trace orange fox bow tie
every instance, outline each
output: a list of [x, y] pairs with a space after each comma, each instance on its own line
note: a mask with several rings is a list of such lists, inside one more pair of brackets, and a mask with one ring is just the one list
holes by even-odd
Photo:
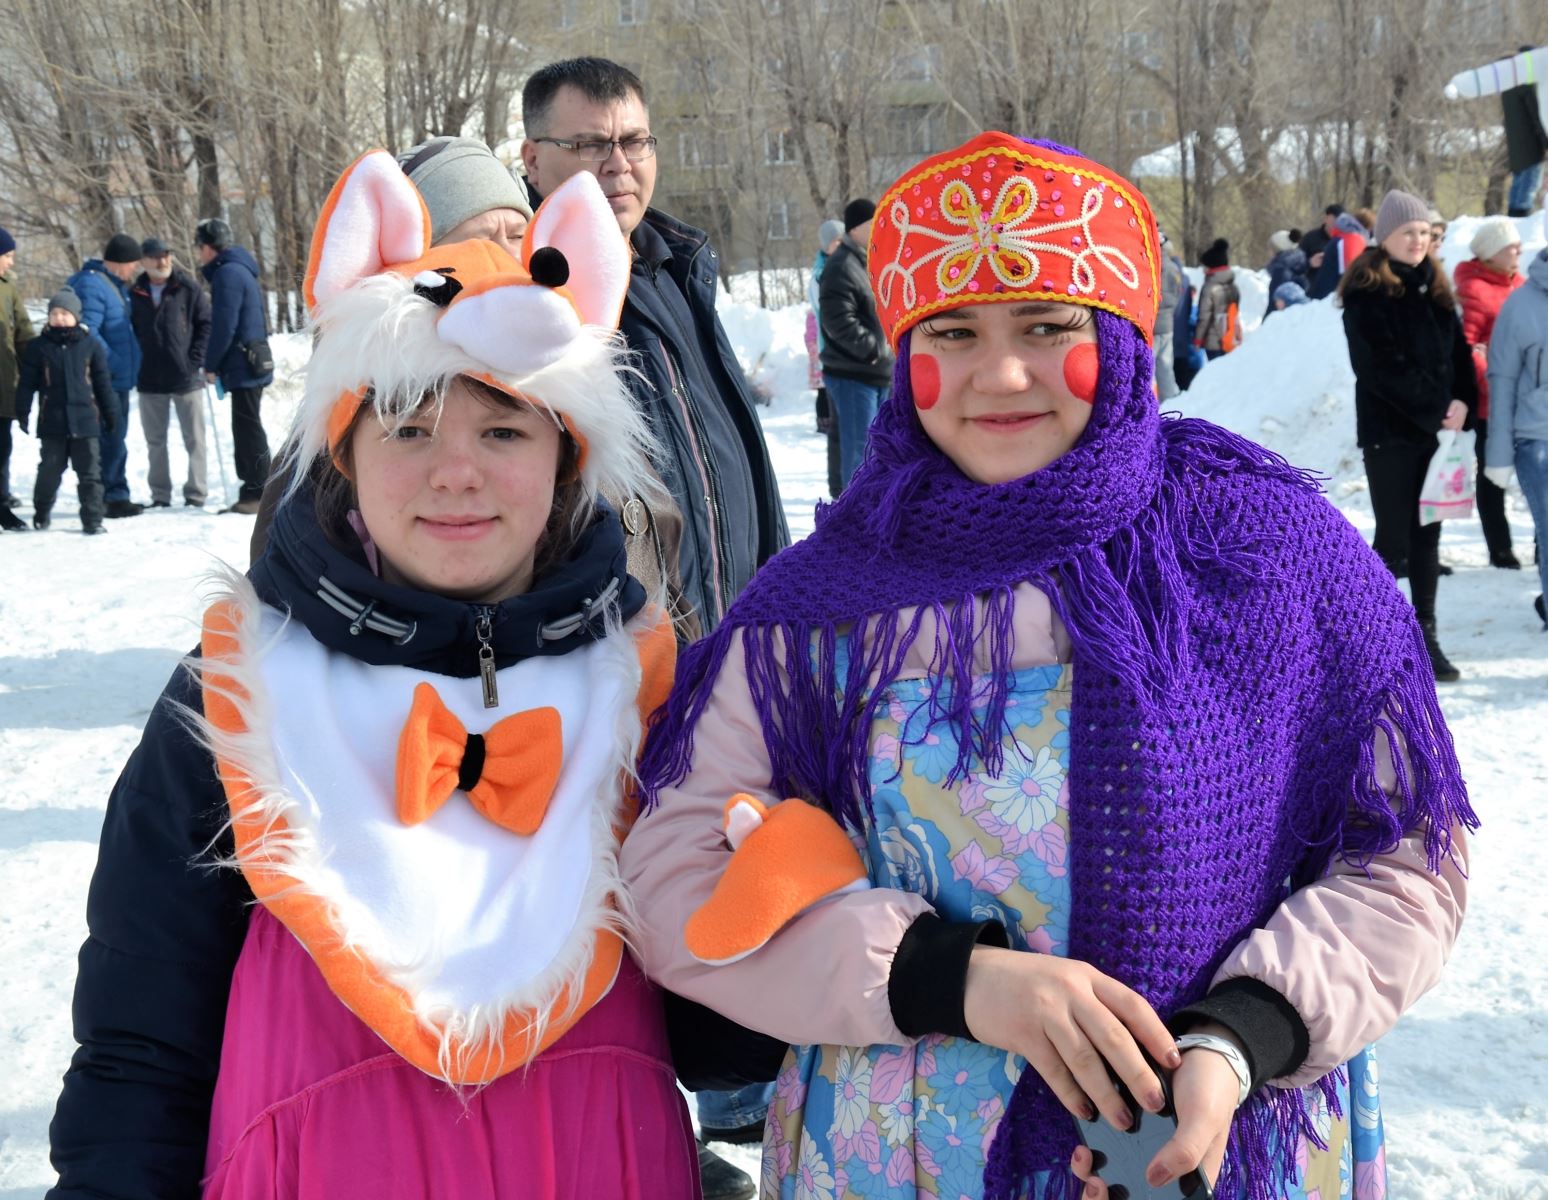
[[559, 777], [563, 752], [560, 714], [552, 707], [534, 708], [500, 720], [485, 735], [469, 734], [428, 682], [416, 685], [412, 707], [399, 739], [396, 767], [397, 814], [403, 823], [414, 826], [435, 814], [457, 788], [467, 793], [475, 809], [492, 822], [518, 834], [531, 836], [541, 825]]

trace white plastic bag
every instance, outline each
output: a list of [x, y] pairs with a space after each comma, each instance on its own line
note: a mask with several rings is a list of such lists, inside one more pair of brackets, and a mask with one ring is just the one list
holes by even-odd
[[1430, 462], [1420, 497], [1420, 524], [1428, 524], [1447, 519], [1470, 517], [1474, 508], [1476, 460], [1475, 455], [1475, 433], [1468, 431], [1441, 430], [1438, 435], [1438, 447]]

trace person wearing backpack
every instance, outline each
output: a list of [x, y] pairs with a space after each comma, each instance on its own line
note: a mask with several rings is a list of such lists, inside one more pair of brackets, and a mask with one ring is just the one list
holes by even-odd
[[1206, 272], [1199, 296], [1194, 344], [1203, 349], [1208, 359], [1213, 360], [1235, 349], [1240, 341], [1239, 305], [1241, 300], [1233, 269], [1229, 264], [1229, 242], [1223, 238], [1217, 238], [1201, 255], [1200, 261]]
[[240, 480], [239, 498], [224, 511], [256, 516], [269, 470], [270, 456], [260, 411], [263, 390], [273, 382], [274, 374], [257, 261], [247, 249], [233, 244], [233, 231], [226, 221], [213, 217], [199, 223], [195, 235], [203, 275], [211, 290], [211, 324], [205, 354], [206, 382], [219, 382], [231, 399], [231, 426], [236, 472]]

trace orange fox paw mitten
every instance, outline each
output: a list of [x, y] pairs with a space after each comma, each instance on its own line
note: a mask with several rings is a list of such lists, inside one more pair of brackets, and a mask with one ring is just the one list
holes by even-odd
[[804, 801], [792, 798], [768, 807], [746, 793], [734, 795], [725, 808], [724, 829], [733, 852], [730, 863], [707, 901], [690, 916], [685, 928], [686, 946], [695, 959], [710, 965], [730, 964], [756, 951], [794, 918], [820, 903], [842, 893], [870, 888], [865, 866], [843, 829], [828, 813]]

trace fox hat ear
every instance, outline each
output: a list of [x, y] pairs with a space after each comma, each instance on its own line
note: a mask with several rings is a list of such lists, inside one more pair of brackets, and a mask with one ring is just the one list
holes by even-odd
[[[630, 256], [628, 244], [595, 176], [583, 171], [569, 178], [541, 203], [523, 238], [521, 264], [532, 273], [534, 254], [549, 247], [560, 252], [571, 269], [561, 289], [569, 296], [584, 324], [616, 329], [629, 284]], [[539, 263], [538, 275], [542, 276], [544, 264]]]
[[361, 279], [380, 273], [386, 267], [422, 258], [429, 246], [431, 221], [423, 201], [394, 158], [384, 150], [373, 150], [361, 156], [341, 175], [326, 200], [313, 234], [304, 287], [308, 307], [312, 310]]

